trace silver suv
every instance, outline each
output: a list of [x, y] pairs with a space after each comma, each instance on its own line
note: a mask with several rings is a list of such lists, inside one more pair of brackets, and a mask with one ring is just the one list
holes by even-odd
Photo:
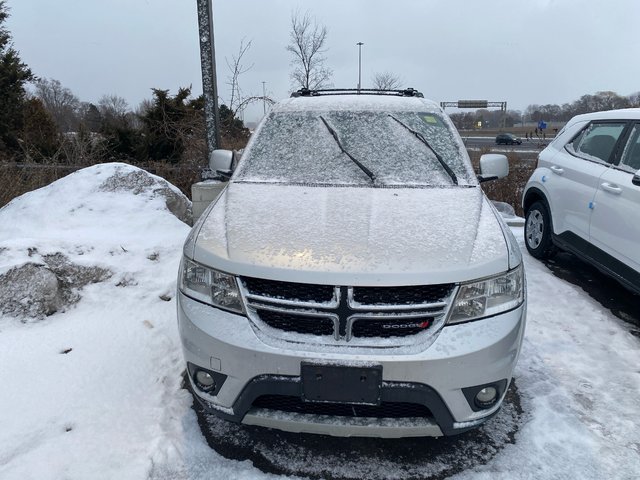
[[[450, 120], [437, 105], [411, 89], [396, 92], [302, 91], [275, 106], [255, 132], [225, 189], [203, 214], [186, 241], [179, 274], [178, 319], [188, 376], [196, 400], [207, 410], [227, 420], [291, 431], [333, 435], [394, 437], [455, 435], [479, 425], [497, 413], [512, 377], [525, 329], [526, 299], [522, 257], [515, 239], [479, 186], [478, 182], [506, 176], [509, 169], [504, 155], [483, 155], [479, 175], [475, 174], [463, 144]], [[216, 153], [218, 171], [231, 175], [231, 155]]]
[[523, 207], [525, 211], [525, 242], [528, 250], [534, 257], [542, 259], [550, 257], [559, 249], [569, 251], [611, 276], [633, 291], [640, 293], [640, 249], [637, 244], [640, 237], [640, 108], [591, 113], [573, 117], [547, 148], [540, 153], [537, 168], [527, 183], [523, 198]]

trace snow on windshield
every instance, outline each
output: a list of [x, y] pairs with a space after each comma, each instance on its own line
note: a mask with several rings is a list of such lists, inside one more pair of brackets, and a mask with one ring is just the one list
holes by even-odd
[[[434, 150], [454, 173], [461, 185], [476, 185], [474, 175], [463, 147], [444, 118], [433, 112], [397, 111], [336, 111], [289, 111], [272, 113], [258, 133], [244, 157], [235, 180], [240, 181], [306, 184], [375, 186], [448, 186], [455, 183], [435, 155]], [[430, 145], [425, 145], [410, 130], [418, 132]], [[373, 173], [373, 182], [365, 170]]]

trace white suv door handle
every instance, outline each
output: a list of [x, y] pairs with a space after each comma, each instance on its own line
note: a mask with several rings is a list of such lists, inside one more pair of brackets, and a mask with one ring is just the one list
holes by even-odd
[[561, 175], [564, 173], [564, 169], [557, 166], [551, 166], [550, 169], [553, 172], [559, 175]]
[[614, 194], [619, 195], [622, 193], [622, 189], [618, 186], [610, 183], [605, 182], [601, 184], [602, 189], [610, 193]]

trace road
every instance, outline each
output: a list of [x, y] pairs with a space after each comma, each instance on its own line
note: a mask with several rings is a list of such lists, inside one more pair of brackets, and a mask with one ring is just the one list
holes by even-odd
[[538, 152], [545, 148], [551, 140], [549, 139], [531, 140], [523, 139], [523, 143], [520, 145], [495, 145], [495, 137], [477, 136], [463, 136], [462, 137], [468, 150], [481, 150], [487, 148], [491, 149], [492, 152], [502, 153], [511, 151], [522, 152]]

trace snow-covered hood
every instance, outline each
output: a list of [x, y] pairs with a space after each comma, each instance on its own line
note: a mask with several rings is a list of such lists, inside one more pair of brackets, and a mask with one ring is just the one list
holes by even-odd
[[494, 210], [478, 187], [430, 188], [369, 188], [301, 186], [231, 183], [219, 198], [201, 223], [194, 242], [187, 242], [184, 253], [198, 262], [229, 273], [295, 282], [346, 285], [408, 285], [467, 281], [506, 271], [509, 267], [509, 252], [503, 231]]

